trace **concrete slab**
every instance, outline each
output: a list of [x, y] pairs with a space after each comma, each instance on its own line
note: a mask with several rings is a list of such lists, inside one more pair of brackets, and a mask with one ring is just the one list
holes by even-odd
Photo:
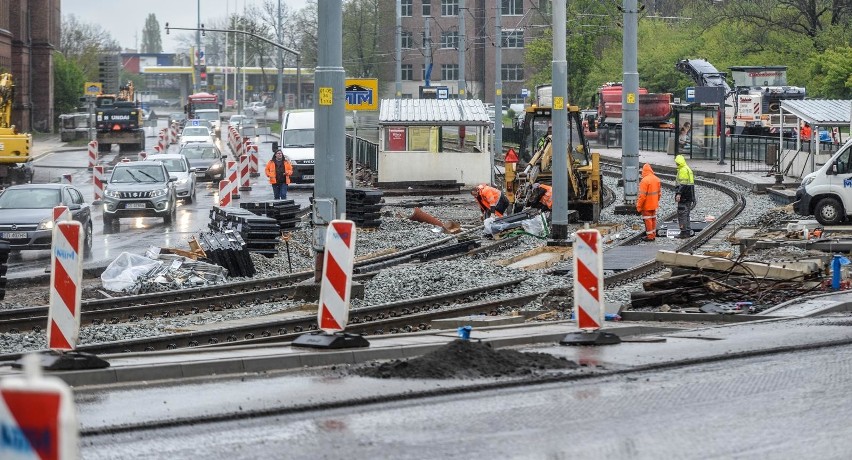
[[470, 325], [474, 328], [494, 326], [500, 326], [514, 324], [523, 324], [526, 319], [522, 316], [504, 316], [471, 315], [463, 317], [440, 319], [431, 321], [432, 327], [436, 329], [451, 329]]

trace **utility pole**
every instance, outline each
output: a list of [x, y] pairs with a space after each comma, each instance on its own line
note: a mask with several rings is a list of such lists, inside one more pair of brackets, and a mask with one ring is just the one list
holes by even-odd
[[619, 214], [636, 214], [635, 207], [638, 193], [639, 155], [638, 141], [639, 133], [639, 104], [638, 100], [639, 82], [637, 57], [638, 39], [638, 19], [637, 0], [623, 0], [623, 22], [624, 26], [623, 47], [623, 70], [622, 109], [623, 116], [622, 125], [622, 166], [624, 185], [624, 204], [616, 207], [615, 212]]
[[[276, 105], [278, 116], [278, 122], [282, 123], [283, 107], [283, 73], [284, 69], [283, 56], [283, 50], [279, 48], [277, 54], [278, 64], [277, 95], [277, 105]], [[278, 0], [277, 39], [279, 43], [283, 42], [282, 35], [283, 31], [282, 16], [282, 11], [281, 0]]]
[[424, 56], [425, 60], [424, 69], [424, 83], [426, 87], [430, 87], [430, 83], [426, 76], [429, 75], [430, 67], [432, 63], [432, 46], [431, 39], [430, 22], [430, 18], [426, 16], [425, 20], [425, 24], [424, 43], [423, 42], [424, 50]]
[[196, 37], [195, 66], [193, 69], [195, 85], [194, 86], [194, 92], [197, 93], [200, 91], [200, 76], [201, 54], [201, 43], [200, 39], [201, 35], [200, 28], [201, 30], [200, 15], [200, 0], [197, 0], [197, 26]]
[[494, 165], [497, 154], [502, 156], [502, 55], [502, 1], [496, 1], [495, 4], [495, 92], [494, 107], [494, 146], [490, 163], [491, 175], [491, 182], [494, 183]]
[[314, 92], [316, 133], [315, 140], [316, 152], [314, 198], [312, 220], [314, 226], [313, 237], [313, 247], [316, 253], [315, 266], [315, 281], [319, 282], [321, 277], [323, 251], [325, 247], [325, 233], [331, 220], [343, 217], [346, 211], [345, 192], [345, 91], [344, 87], [345, 73], [342, 64], [342, 0], [323, 0], [318, 3], [318, 64], [315, 71], [315, 88]]
[[402, 30], [401, 19], [401, 0], [396, 0], [396, 27], [395, 66], [395, 98], [401, 98], [402, 94], [401, 79], [401, 67], [402, 63], [401, 48], [401, 34]]
[[568, 234], [568, 193], [567, 160], [566, 156], [568, 131], [567, 120], [567, 100], [566, 21], [567, 0], [553, 0], [553, 50], [552, 73], [552, 152], [552, 180], [553, 202], [552, 228], [551, 237], [554, 242], [566, 241]]
[[457, 92], [459, 99], [466, 99], [465, 62], [466, 35], [465, 24], [465, 10], [466, 12], [465, 0], [459, 0], [458, 29], [459, 33], [458, 42], [458, 87]]

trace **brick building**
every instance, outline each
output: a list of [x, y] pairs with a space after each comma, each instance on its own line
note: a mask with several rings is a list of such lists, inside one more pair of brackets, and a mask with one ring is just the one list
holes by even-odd
[[[524, 48], [544, 22], [548, 10], [539, 7], [540, 0], [465, 0], [463, 15], [465, 22], [465, 74], [466, 92], [470, 97], [489, 102], [494, 100], [496, 76], [495, 17], [497, 1], [501, 2], [502, 51], [501, 64], [503, 104], [523, 102], [522, 91], [525, 87]], [[418, 97], [419, 87], [425, 84], [426, 54], [431, 52], [432, 69], [430, 85], [435, 86], [447, 86], [452, 97], [458, 94], [459, 67], [458, 58], [460, 0], [402, 0], [402, 97]], [[381, 0], [382, 22], [392, 27], [382, 27], [381, 55], [386, 56], [380, 69], [381, 90], [383, 97], [394, 97], [395, 83], [395, 0]], [[429, 40], [424, 36], [428, 27]]]
[[52, 53], [59, 44], [61, 25], [61, 15], [60, 0], [11, 0], [0, 3], [0, 72], [11, 72], [16, 88], [11, 122], [22, 132], [38, 131], [49, 132], [53, 130], [54, 120], [53, 99], [53, 64]]

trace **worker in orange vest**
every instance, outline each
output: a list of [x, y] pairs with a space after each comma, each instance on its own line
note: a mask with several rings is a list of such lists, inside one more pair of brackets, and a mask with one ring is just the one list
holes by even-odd
[[552, 209], [552, 187], [546, 184], [534, 183], [532, 187], [532, 192], [527, 202], [527, 206], [541, 210], [543, 212], [550, 212]]
[[484, 184], [479, 184], [471, 190], [471, 195], [474, 196], [483, 214], [483, 219], [491, 216], [502, 217], [509, 205], [509, 201], [503, 193], [497, 188]]
[[800, 136], [802, 140], [806, 140], [810, 142], [812, 134], [812, 130], [810, 126], [806, 121], [800, 131], [801, 136]]
[[268, 178], [273, 190], [273, 196], [274, 200], [287, 199], [288, 184], [290, 184], [290, 178], [293, 172], [292, 164], [288, 158], [284, 155], [282, 150], [277, 150], [272, 159], [270, 159], [265, 168], [265, 173]]
[[650, 164], [646, 163], [643, 167], [636, 206], [637, 211], [641, 214], [644, 222], [646, 234], [642, 241], [655, 241], [656, 233], [656, 217], [661, 191], [661, 181], [654, 173]]

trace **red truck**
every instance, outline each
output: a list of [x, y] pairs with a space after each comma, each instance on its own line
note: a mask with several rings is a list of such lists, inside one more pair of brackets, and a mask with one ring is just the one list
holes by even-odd
[[[591, 137], [595, 137], [596, 125], [605, 128], [610, 128], [622, 125], [622, 83], [610, 83], [603, 84], [598, 90], [595, 99], [597, 109], [593, 124], [589, 119], [584, 120], [584, 125], [588, 125], [588, 130]], [[672, 93], [649, 93], [646, 88], [639, 88], [638, 100], [639, 104], [639, 126], [665, 128], [670, 127], [669, 122], [671, 111]]]

